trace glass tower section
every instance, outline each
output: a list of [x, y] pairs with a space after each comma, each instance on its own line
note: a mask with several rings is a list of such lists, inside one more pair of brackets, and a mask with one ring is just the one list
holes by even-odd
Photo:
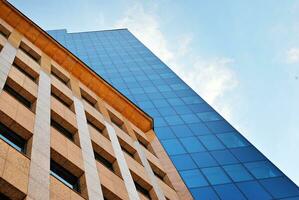
[[182, 80], [167, 66], [126, 29], [76, 33], [68, 33], [64, 30], [47, 31], [48, 33], [88, 65], [96, 72], [141, 108], [153, 117], [157, 136], [195, 199], [211, 199], [236, 200], [248, 199], [252, 200], [275, 199], [299, 199], [299, 188], [275, 166], [234, 128]]

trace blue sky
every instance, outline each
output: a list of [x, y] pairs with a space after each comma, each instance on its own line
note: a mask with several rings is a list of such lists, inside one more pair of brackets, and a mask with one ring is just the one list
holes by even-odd
[[119, 28], [127, 28], [133, 33], [197, 92], [204, 98], [234, 126], [295, 182], [299, 185], [299, 53], [299, 0], [272, 1], [266, 0], [230, 0], [222, 1], [214, 0], [206, 1], [202, 0], [176, 1], [167, 0], [151, 1], [121, 0], [110, 1], [88, 0], [53, 0], [49, 1], [29, 0], [10, 0], [10, 2], [45, 30], [66, 28], [70, 32], [75, 32]]

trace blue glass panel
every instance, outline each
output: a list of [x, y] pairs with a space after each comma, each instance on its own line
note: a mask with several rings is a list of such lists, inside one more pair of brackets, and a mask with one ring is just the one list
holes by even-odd
[[229, 165], [223, 166], [223, 167], [226, 172], [233, 180], [233, 181], [237, 182], [242, 181], [252, 180], [253, 178], [242, 165], [238, 164], [234, 164], [236, 165]]
[[184, 105], [184, 102], [179, 98], [171, 98], [166, 100], [168, 101], [170, 105], [175, 106]]
[[259, 200], [257, 199], [265, 200], [272, 199], [272, 198], [262, 187], [257, 181], [252, 181], [248, 182], [244, 182], [240, 183], [237, 184], [239, 188], [243, 193], [249, 200]]
[[265, 157], [257, 151], [254, 147], [250, 146], [251, 147], [245, 147], [241, 148], [231, 149], [231, 151], [234, 155], [237, 158], [242, 162], [246, 162], [262, 160], [266, 158]]
[[185, 170], [197, 168], [191, 157], [187, 154], [182, 154], [184, 155], [171, 156], [171, 159], [175, 165], [178, 170]]
[[175, 139], [170, 139], [172, 140], [163, 140], [162, 143], [168, 154], [171, 155], [183, 154], [186, 153], [186, 152], [182, 146], [179, 142], [179, 141]]
[[181, 171], [180, 173], [183, 178], [185, 181], [186, 185], [190, 188], [205, 186], [209, 185], [208, 184], [204, 177], [202, 175], [199, 170], [196, 169], [196, 170]]
[[212, 135], [205, 135], [201, 136], [198, 136], [199, 139], [208, 150], [217, 150], [226, 148], [221, 144], [221, 143], [216, 136]]
[[200, 187], [202, 188], [197, 188], [191, 189], [191, 192], [193, 196], [195, 199], [196, 200], [219, 200], [219, 199], [217, 195], [211, 187]]
[[173, 108], [175, 109], [175, 111], [179, 114], [188, 114], [193, 112], [186, 106], [177, 106]]
[[169, 125], [177, 125], [184, 124], [183, 120], [178, 116], [169, 116], [165, 117], [165, 119]]
[[213, 167], [209, 168], [206, 168], [200, 169], [207, 178], [209, 182], [213, 185], [222, 184], [231, 182], [229, 178], [226, 175], [223, 170], [219, 167]]
[[226, 132], [235, 131], [233, 127], [228, 123], [225, 121], [222, 120], [218, 121], [214, 121], [206, 122], [207, 127], [213, 132], [216, 133], [222, 133]]
[[244, 200], [246, 199], [238, 189], [235, 185], [231, 184], [226, 184], [224, 185], [214, 186], [215, 189], [218, 194], [221, 198], [223, 200]]
[[181, 115], [181, 117], [185, 123], [190, 124], [200, 122], [200, 121], [197, 117], [196, 115], [192, 114], [183, 114], [185, 115]]
[[221, 120], [222, 118], [219, 114], [214, 111], [210, 111], [212, 112], [205, 112], [197, 113], [198, 117], [203, 121], [206, 122], [210, 121], [214, 121]]
[[197, 123], [195, 124], [189, 124], [188, 126], [194, 134], [195, 135], [202, 135], [211, 134], [211, 131], [202, 123]]
[[191, 154], [192, 157], [196, 163], [198, 167], [202, 168], [205, 167], [216, 166], [217, 164], [217, 163], [213, 158], [208, 152], [200, 152], [202, 153], [197, 153]]
[[246, 166], [246, 167], [257, 179], [266, 178], [274, 177], [282, 175], [280, 171], [274, 166], [269, 162], [267, 161], [260, 161], [258, 162], [252, 162], [243, 164]]
[[197, 113], [201, 112], [212, 111], [212, 109], [208, 104], [204, 103], [198, 103], [200, 104], [195, 104], [189, 105], [189, 107], [193, 112]]
[[189, 126], [184, 125], [180, 125], [178, 126], [172, 126], [171, 128], [173, 132], [174, 132], [177, 137], [186, 137], [193, 136], [193, 134], [189, 128], [187, 127]]
[[245, 139], [241, 137], [238, 133], [234, 132], [230, 132], [228, 133], [218, 134], [217, 137], [223, 142], [226, 147], [230, 148], [239, 147], [248, 146], [249, 144]]
[[155, 128], [155, 132], [157, 135], [161, 140], [166, 139], [171, 139], [175, 138], [175, 136], [170, 128], [166, 127], [157, 127], [159, 128]]
[[203, 146], [198, 140], [196, 137], [189, 137], [187, 138], [181, 138], [180, 140], [185, 148], [189, 153], [200, 152], [207, 150], [203, 147]]
[[217, 161], [218, 163], [222, 165], [238, 163], [239, 161], [227, 150], [218, 150], [216, 151], [212, 151], [211, 154]]
[[176, 115], [176, 114], [175, 110], [170, 107], [162, 107], [164, 108], [159, 108], [158, 110], [161, 115], [163, 116], [167, 116]]
[[157, 127], [166, 126], [167, 124], [163, 118], [161, 117], [156, 117], [155, 120], [155, 127]]
[[275, 197], [273, 198], [281, 198], [292, 197], [298, 195], [299, 195], [299, 188], [285, 177], [278, 177], [280, 178], [275, 178], [260, 180], [260, 182], [271, 195]]

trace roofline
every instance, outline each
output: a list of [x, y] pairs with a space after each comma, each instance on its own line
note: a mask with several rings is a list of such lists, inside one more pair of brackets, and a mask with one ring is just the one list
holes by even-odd
[[[94, 77], [90, 76], [91, 80], [91, 84], [95, 82], [99, 84], [103, 87], [106, 87], [103, 85], [108, 85], [108, 90], [111, 94], [104, 100], [114, 108], [121, 113], [139, 128], [145, 132], [153, 128], [153, 118], [145, 112], [129, 99], [108, 82], [85, 63], [67, 49], [45, 31], [26, 16], [11, 4], [7, 1], [0, 0], [0, 17], [14, 28], [20, 31], [19, 29], [24, 27], [24, 25], [27, 25], [26, 22], [32, 25], [25, 34], [24, 29], [21, 33], [25, 35], [29, 30], [34, 32], [40, 32], [56, 46], [53, 47], [58, 47], [59, 50], [63, 51], [59, 53], [64, 53], [72, 59], [67, 63], [63, 62], [57, 58], [59, 56], [49, 56], [54, 60], [73, 74], [77, 79], [82, 81], [82, 74], [77, 74], [73, 72], [75, 67], [81, 67], [91, 73]], [[127, 110], [121, 110], [115, 107], [116, 104], [110, 99], [110, 95], [115, 96], [116, 100], [122, 101], [116, 97], [119, 97], [130, 105], [138, 112], [133, 113]], [[31, 35], [27, 35], [27, 39], [36, 45], [39, 35], [35, 37]], [[10, 16], [11, 12], [20, 16], [19, 19], [13, 19]], [[139, 121], [146, 120], [149, 122], [149, 127]], [[47, 46], [43, 46], [42, 51], [47, 50], [50, 52], [47, 47], [49, 46], [47, 42]], [[69, 63], [75, 65], [70, 67], [63, 66], [69, 64]], [[97, 95], [99, 87], [98, 86], [96, 91], [92, 89]], [[5, 5], [9, 7], [10, 10], [6, 10]], [[96, 77], [98, 80], [91, 79]], [[17, 15], [12, 17], [17, 18]], [[42, 47], [36, 46], [40, 49]], [[102, 31], [108, 31], [107, 29]], [[139, 115], [133, 115], [139, 113]], [[100, 83], [103, 82], [104, 84]], [[124, 103], [120, 102], [118, 103]]]

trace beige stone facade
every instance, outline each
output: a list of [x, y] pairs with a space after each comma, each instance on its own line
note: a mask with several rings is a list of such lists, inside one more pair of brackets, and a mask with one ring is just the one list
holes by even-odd
[[162, 200], [193, 199], [152, 130], [153, 123], [151, 118], [93, 72], [86, 66], [8, 3], [1, 0], [0, 5], [0, 173], [0, 198], [37, 200], [42, 199], [89, 199], [93, 200], [116, 199], [128, 199], [135, 200], [152, 199]]

